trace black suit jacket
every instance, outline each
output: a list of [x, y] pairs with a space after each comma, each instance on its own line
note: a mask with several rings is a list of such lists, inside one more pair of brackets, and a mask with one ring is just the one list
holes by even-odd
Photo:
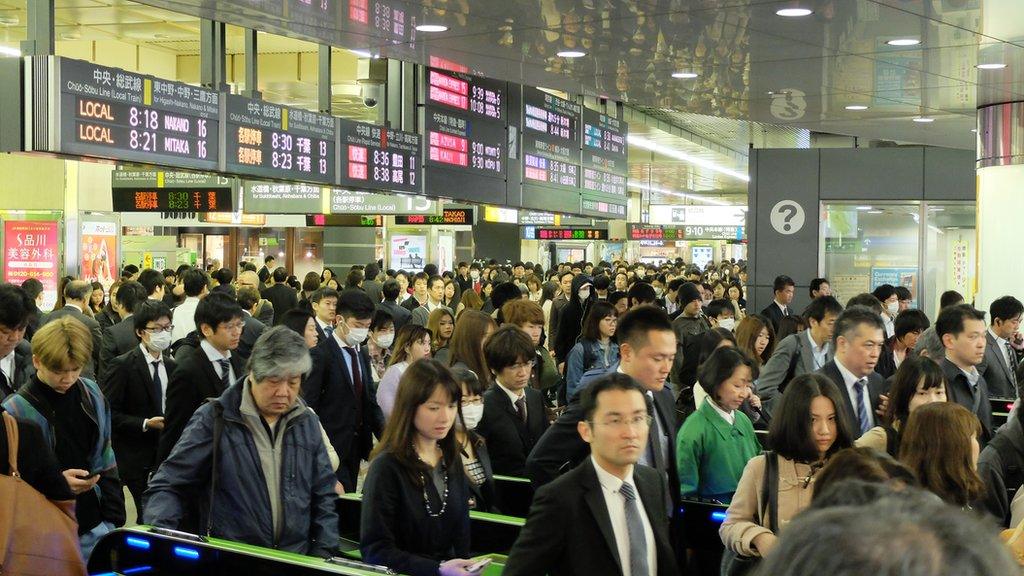
[[986, 380], [983, 376], [979, 378], [977, 385], [977, 393], [973, 392], [969, 382], [963, 371], [949, 360], [944, 358], [941, 364], [947, 383], [947, 399], [958, 403], [965, 407], [977, 416], [983, 428], [980, 441], [983, 447], [992, 438], [993, 432], [991, 403], [989, 397], [989, 391]]
[[396, 334], [411, 318], [411, 312], [402, 306], [397, 304], [393, 301], [385, 301], [377, 305], [379, 309], [389, 312], [393, 316]]
[[[323, 341], [311, 351], [313, 362], [313, 369], [302, 385], [302, 397], [318, 415], [330, 441], [341, 458], [345, 459], [352, 455], [367, 458], [372, 447], [372, 436], [380, 436], [383, 430], [384, 418], [375, 398], [369, 358], [367, 348], [363, 346], [358, 354], [363, 384], [363, 395], [357, 399], [348, 367], [348, 356], [340, 347], [335, 337]], [[358, 422], [357, 401], [361, 406], [362, 422]]]
[[[843, 400], [847, 423], [854, 438], [860, 437], [859, 422], [854, 404], [841, 373], [834, 359], [824, 365], [818, 372], [826, 376], [837, 386], [840, 396]], [[868, 389], [870, 404], [867, 408], [870, 412], [876, 425], [880, 424], [880, 418], [875, 412], [880, 403], [880, 395], [887, 392], [885, 381], [877, 372], [872, 372], [868, 377]]]
[[[152, 357], [146, 356], [137, 344], [134, 349], [116, 357], [108, 364], [102, 389], [110, 403], [113, 447], [121, 476], [126, 479], [145, 478], [156, 466], [161, 431], [153, 429], [142, 430], [145, 419], [163, 415], [163, 390], [152, 381]], [[166, 353], [163, 359], [168, 378], [174, 373], [176, 364]]]
[[84, 324], [89, 330], [92, 336], [93, 342], [92, 356], [91, 360], [83, 369], [81, 376], [89, 379], [96, 380], [97, 371], [96, 369], [98, 365], [102, 339], [102, 332], [99, 323], [94, 319], [89, 317], [76, 307], [71, 305], [67, 305], [63, 309], [55, 310], [47, 315], [44, 323], [48, 323], [63, 317], [68, 316], [75, 318]]
[[16, 393], [20, 387], [29, 381], [35, 373], [35, 369], [32, 363], [32, 355], [30, 342], [24, 339], [16, 345], [14, 351], [14, 372], [10, 382], [8, 382], [6, 388], [0, 381], [0, 401], [12, 394]]
[[887, 339], [883, 345], [877, 362], [875, 368], [875, 372], [882, 376], [883, 379], [887, 379], [893, 376], [898, 369], [895, 363], [895, 359], [893, 355], [893, 349], [895, 336]]
[[[158, 462], [163, 462], [170, 453], [195, 411], [209, 398], [219, 397], [224, 390], [219, 373], [202, 348], [197, 345], [186, 353], [183, 347], [176, 357], [177, 365], [173, 373], [169, 375], [165, 404], [165, 426], [161, 435], [158, 453]], [[243, 361], [238, 354], [232, 353], [230, 360], [235, 377], [240, 379], [243, 375]]]
[[382, 283], [376, 280], [370, 279], [365, 279], [362, 285], [362, 288], [371, 299], [371, 300], [375, 305], [380, 304], [383, 298], [382, 291]]
[[[606, 502], [592, 461], [588, 457], [577, 467], [538, 491], [526, 523], [508, 557], [502, 576], [569, 575], [606, 576], [622, 576], [620, 559]], [[657, 565], [651, 572], [660, 576], [676, 576], [679, 572], [669, 536], [669, 524], [663, 504], [668, 498], [662, 476], [655, 470], [638, 464], [632, 473], [637, 493], [652, 527], [657, 555]]]
[[102, 382], [108, 369], [108, 365], [117, 357], [129, 352], [132, 348], [137, 348], [140, 342], [134, 331], [134, 319], [130, 316], [103, 330], [103, 335], [98, 374], [98, 380]]
[[483, 416], [475, 431], [487, 441], [492, 466], [496, 474], [523, 477], [526, 473], [526, 461], [530, 452], [549, 426], [543, 398], [540, 392], [528, 387], [524, 389], [527, 409], [527, 422], [523, 423], [506, 393], [495, 382], [483, 395], [484, 411]]
[[286, 284], [275, 284], [268, 287], [261, 292], [261, 297], [268, 300], [272, 303], [274, 311], [275, 325], [280, 323], [286, 312], [297, 306], [298, 302], [298, 297], [296, 291]]
[[247, 361], [250, 356], [255, 343], [262, 333], [267, 329], [267, 325], [260, 320], [248, 314], [245, 314], [245, 323], [240, 338], [238, 346], [234, 353], [241, 357], [243, 361]]
[[[761, 311], [761, 314], [770, 320], [773, 326], [774, 331], [777, 333], [779, 328], [779, 323], [784, 316], [781, 310], [773, 300], [768, 306]], [[788, 307], [787, 307], [790, 315], [794, 312]]]

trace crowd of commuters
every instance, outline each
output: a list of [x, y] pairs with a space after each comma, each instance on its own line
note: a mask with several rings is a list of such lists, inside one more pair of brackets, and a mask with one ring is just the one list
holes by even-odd
[[[996, 299], [986, 314], [949, 292], [934, 316], [914, 308], [909, 289], [885, 285], [840, 303], [823, 277], [808, 281], [810, 302], [800, 313], [793, 306], [797, 282], [779, 275], [771, 302], [759, 312], [747, 309], [745, 265], [727, 261], [701, 270], [678, 261], [653, 264], [567, 262], [547, 270], [531, 263], [462, 262], [453, 270], [383, 270], [381, 263], [308, 273], [301, 283], [269, 256], [262, 267], [156, 270], [128, 266], [109, 290], [70, 277], [61, 282], [59, 307], [43, 313], [39, 280], [0, 285], [0, 400], [23, 441], [15, 461], [23, 479], [54, 504], [72, 501], [81, 562], [104, 535], [129, 520], [319, 557], [337, 555], [340, 527], [334, 503], [340, 493], [361, 493], [360, 548], [363, 560], [414, 576], [476, 575], [469, 518], [471, 509], [525, 517], [525, 525], [509, 554], [504, 574], [744, 574], [858, 573], [833, 558], [845, 554], [892, 574], [1004, 574], [1011, 557], [995, 538], [995, 527], [1017, 527], [1024, 515], [1024, 425], [1017, 410], [1024, 344], [1019, 330], [1024, 304], [1010, 295]], [[682, 514], [689, 502], [726, 509], [715, 544], [695, 541]], [[502, 501], [495, 476], [527, 479], [532, 496], [523, 501]], [[909, 572], [886, 567], [903, 555], [921, 563]], [[999, 404], [1015, 408], [998, 428]], [[126, 490], [139, 515], [126, 519]], [[973, 546], [971, 558], [952, 556], [964, 546]], [[818, 531], [833, 544], [812, 546]], [[8, 458], [0, 457], [0, 472], [11, 474]]]

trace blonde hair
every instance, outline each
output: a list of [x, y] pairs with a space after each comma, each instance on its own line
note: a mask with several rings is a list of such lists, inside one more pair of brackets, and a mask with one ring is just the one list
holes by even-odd
[[57, 371], [65, 369], [69, 363], [72, 367], [80, 369], [86, 366], [91, 359], [93, 348], [92, 336], [88, 328], [80, 321], [72, 317], [66, 316], [47, 323], [35, 332], [31, 341], [32, 354], [46, 367], [51, 370]]

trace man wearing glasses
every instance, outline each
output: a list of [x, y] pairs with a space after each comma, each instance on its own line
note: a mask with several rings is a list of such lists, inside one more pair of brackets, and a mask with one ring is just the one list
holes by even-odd
[[643, 576], [679, 574], [669, 535], [669, 521], [664, 506], [670, 495], [659, 471], [638, 463], [645, 451], [653, 419], [647, 408], [646, 391], [626, 374], [614, 373], [600, 378], [585, 389], [578, 401], [583, 419], [577, 423], [577, 434], [589, 447], [589, 458], [537, 492], [528, 519], [508, 558], [503, 574], [509, 576], [540, 574], [573, 574]]
[[177, 367], [169, 377], [165, 406], [165, 425], [161, 437], [157, 462], [162, 462], [167, 458], [195, 410], [208, 398], [217, 397], [242, 375], [242, 361], [240, 356], [232, 353], [238, 346], [244, 325], [244, 312], [235, 300], [225, 293], [211, 294], [199, 301], [194, 316], [200, 343], [196, 346], [184, 346], [176, 353]]
[[160, 434], [164, 426], [164, 407], [169, 376], [175, 372], [175, 362], [168, 354], [173, 328], [170, 309], [162, 301], [146, 300], [137, 306], [136, 311], [131, 317], [138, 344], [129, 351], [116, 357], [107, 364], [102, 389], [110, 404], [112, 429], [112, 443], [122, 483], [131, 493], [136, 505], [139, 524], [143, 517], [142, 494], [146, 491], [149, 475], [156, 468]]

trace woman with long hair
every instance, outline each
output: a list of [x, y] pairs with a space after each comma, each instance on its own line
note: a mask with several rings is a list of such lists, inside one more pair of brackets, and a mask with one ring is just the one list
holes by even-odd
[[453, 279], [449, 277], [444, 279], [444, 283], [442, 301], [442, 305], [452, 310], [456, 309], [460, 297], [459, 286]]
[[980, 448], [978, 439], [982, 431], [980, 422], [972, 412], [955, 402], [934, 402], [921, 407], [910, 414], [903, 429], [899, 450], [899, 459], [915, 472], [922, 487], [932, 492], [948, 503], [966, 509], [981, 508], [986, 487], [976, 471]]
[[376, 399], [386, 419], [390, 417], [402, 376], [410, 364], [420, 359], [431, 357], [431, 332], [424, 327], [407, 323], [397, 332], [393, 346], [389, 365], [380, 380], [376, 394]]
[[894, 457], [898, 456], [902, 429], [913, 411], [931, 402], [947, 402], [947, 389], [945, 376], [940, 366], [927, 358], [908, 357], [897, 371], [888, 393], [889, 400], [886, 412], [880, 424], [869, 430], [855, 442], [857, 446], [868, 447], [886, 452]]
[[440, 307], [435, 309], [429, 314], [426, 326], [431, 332], [433, 336], [432, 343], [432, 353], [436, 356], [440, 350], [448, 347], [454, 331], [455, 319], [450, 309], [445, 307]]
[[619, 346], [614, 340], [617, 323], [617, 313], [614, 307], [606, 301], [598, 301], [591, 305], [584, 319], [579, 339], [569, 352], [566, 364], [566, 398], [571, 399], [576, 395], [581, 377], [589, 370], [598, 368], [607, 370], [619, 362]]
[[470, 288], [462, 292], [458, 306], [455, 310], [456, 318], [461, 315], [462, 311], [467, 309], [476, 310], [480, 310], [483, 305], [483, 301], [480, 295]]
[[95, 281], [91, 283], [92, 290], [88, 304], [89, 311], [85, 311], [95, 318], [103, 312], [105, 294], [103, 286], [100, 282]]
[[363, 560], [411, 576], [443, 576], [468, 574], [465, 569], [475, 562], [469, 559], [470, 530], [468, 482], [463, 472], [455, 424], [460, 414], [461, 388], [449, 370], [437, 361], [422, 359], [411, 364], [401, 379], [392, 414], [373, 453], [363, 489], [360, 529], [360, 549]]
[[483, 351], [483, 343], [491, 333], [497, 329], [497, 324], [491, 316], [475, 310], [465, 310], [457, 321], [447, 350], [446, 359], [438, 358], [439, 361], [446, 361], [447, 366], [466, 368], [474, 372], [485, 386], [489, 387], [491, 383], [491, 375]]
[[739, 322], [736, 327], [735, 333], [738, 347], [742, 349], [758, 362], [759, 367], [764, 365], [773, 353], [774, 349], [775, 337], [772, 325], [763, 317], [757, 314], [751, 314]]

